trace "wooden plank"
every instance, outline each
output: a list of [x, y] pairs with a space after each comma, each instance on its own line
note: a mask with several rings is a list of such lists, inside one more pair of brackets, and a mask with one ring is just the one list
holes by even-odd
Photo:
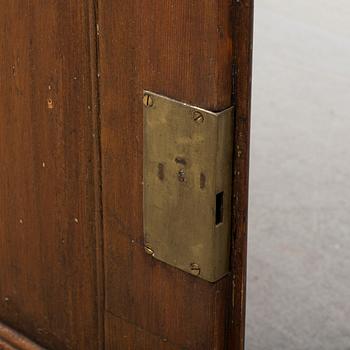
[[159, 335], [147, 333], [144, 329], [141, 329], [134, 325], [129, 323], [126, 321], [114, 316], [109, 313], [106, 313], [107, 326], [106, 331], [106, 350], [147, 350], [151, 349], [160, 350], [183, 350], [183, 347], [179, 347], [174, 344], [170, 343], [168, 339], [160, 337]]
[[55, 0], [40, 1], [2, 0], [1, 5], [0, 28], [0, 157], [1, 161], [0, 174], [0, 319], [44, 346], [53, 349], [87, 349], [96, 350], [99, 346], [99, 334], [97, 296], [97, 262], [96, 258], [99, 208], [97, 199], [99, 186], [94, 165], [97, 161], [96, 141], [97, 129], [92, 76], [96, 75], [94, 64], [89, 55], [96, 49], [90, 46], [93, 13], [92, 2], [74, 0], [63, 3]]
[[233, 278], [234, 286], [233, 300], [230, 304], [231, 308], [228, 337], [228, 349], [233, 350], [243, 350], [245, 346], [245, 327], [246, 293], [247, 251], [248, 206], [249, 172], [250, 121], [251, 103], [252, 59], [253, 25], [254, 0], [241, 0], [233, 2], [233, 26], [234, 60], [235, 68], [234, 77], [235, 87], [234, 91], [235, 111], [235, 141], [233, 199], [234, 204], [233, 211], [233, 237], [234, 237], [232, 253]]
[[[143, 156], [142, 123], [142, 98], [143, 88], [214, 111], [223, 110], [231, 105], [232, 65], [232, 45], [231, 0], [160, 1], [154, 0], [141, 1], [133, 0], [125, 1], [99, 0], [99, 45], [102, 160], [106, 297], [106, 326], [108, 342], [107, 348], [113, 349], [119, 344], [125, 344], [126, 349], [146, 349], [146, 344], [151, 344], [154, 336], [160, 339], [166, 339], [178, 349], [225, 349], [225, 326], [227, 319], [227, 304], [231, 299], [231, 285], [230, 276], [215, 284], [208, 283], [153, 259], [143, 252], [142, 203], [142, 160]], [[121, 319], [125, 326], [120, 326]], [[124, 330], [118, 332], [119, 326]]]

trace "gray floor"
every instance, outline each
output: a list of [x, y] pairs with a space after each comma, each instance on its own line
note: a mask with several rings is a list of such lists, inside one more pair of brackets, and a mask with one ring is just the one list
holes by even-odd
[[271, 0], [256, 0], [254, 78], [252, 128], [249, 259], [247, 327], [247, 350], [350, 350], [350, 0], [295, 0], [291, 1]]

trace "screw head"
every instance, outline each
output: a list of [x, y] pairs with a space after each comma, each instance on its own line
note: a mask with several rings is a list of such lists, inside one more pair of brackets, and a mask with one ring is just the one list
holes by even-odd
[[191, 274], [195, 276], [199, 276], [200, 274], [200, 267], [199, 265], [195, 263], [191, 263], [190, 267], [191, 273]]
[[181, 182], [185, 182], [185, 171], [184, 169], [180, 169], [177, 175], [178, 176], [178, 180]]
[[193, 112], [193, 120], [198, 123], [203, 123], [204, 121], [204, 117], [202, 113], [198, 111], [194, 111], [196, 112]]
[[149, 94], [145, 94], [143, 98], [143, 102], [144, 106], [148, 107], [152, 107], [153, 105], [153, 100], [152, 98]]
[[147, 254], [153, 256], [154, 256], [154, 252], [152, 248], [151, 247], [146, 245], [145, 247], [144, 245], [144, 249], [146, 253]]

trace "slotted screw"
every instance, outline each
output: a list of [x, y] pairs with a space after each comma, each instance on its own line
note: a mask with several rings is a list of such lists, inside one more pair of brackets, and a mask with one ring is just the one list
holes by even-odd
[[202, 113], [198, 111], [195, 111], [193, 114], [193, 118], [195, 122], [199, 123], [203, 123], [204, 121], [204, 117]]
[[148, 107], [152, 107], [153, 105], [153, 101], [152, 97], [148, 94], [145, 94], [143, 98], [143, 100], [144, 106]]
[[145, 252], [149, 255], [154, 256], [154, 252], [152, 248], [148, 246], [144, 246], [144, 248]]
[[190, 266], [191, 274], [195, 276], [196, 276], [200, 275], [200, 266], [198, 264], [194, 263], [193, 262]]

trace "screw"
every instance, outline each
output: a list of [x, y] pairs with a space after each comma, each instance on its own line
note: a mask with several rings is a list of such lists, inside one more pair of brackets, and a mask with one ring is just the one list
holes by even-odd
[[190, 267], [191, 273], [191, 274], [195, 276], [199, 276], [200, 274], [200, 269], [199, 265], [195, 263], [191, 263]]
[[178, 173], [178, 179], [180, 182], [184, 182], [185, 180], [185, 171], [184, 169], [180, 169]]
[[196, 110], [193, 114], [193, 118], [195, 122], [199, 123], [203, 123], [204, 121], [204, 117], [201, 112], [197, 111]]
[[154, 252], [152, 248], [148, 246], [144, 246], [145, 252], [149, 255], [154, 256]]
[[152, 107], [153, 105], [153, 100], [151, 96], [147, 94], [145, 94], [143, 98], [143, 102], [144, 106], [148, 107]]

